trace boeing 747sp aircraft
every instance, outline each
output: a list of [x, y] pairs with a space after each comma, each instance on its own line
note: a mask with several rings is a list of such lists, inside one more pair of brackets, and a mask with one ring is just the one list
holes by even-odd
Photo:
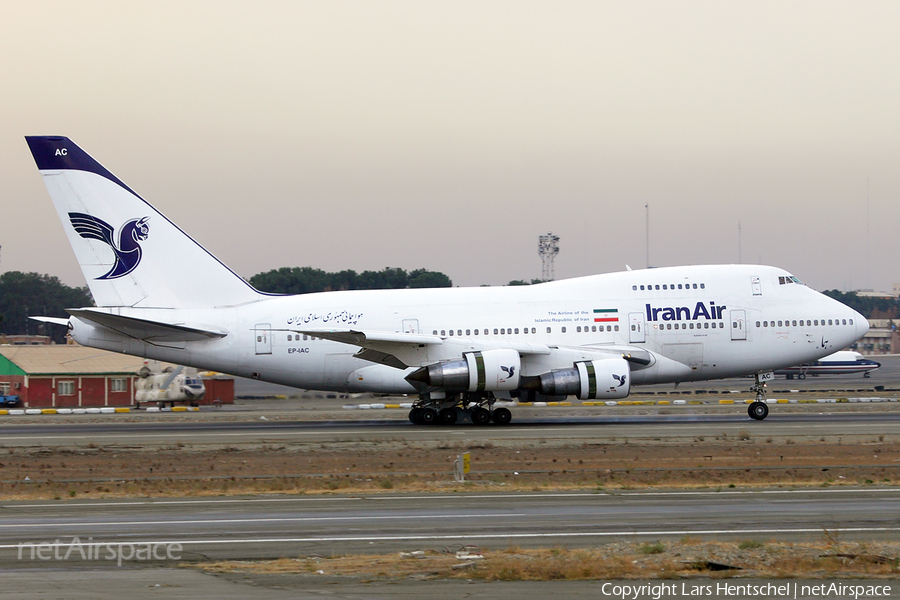
[[687, 266], [618, 272], [525, 286], [324, 292], [294, 296], [277, 296], [258, 292], [66, 137], [27, 137], [28, 144], [98, 306], [70, 309], [70, 319], [41, 319], [68, 326], [74, 340], [83, 345], [306, 389], [419, 395], [409, 416], [414, 423], [455, 423], [467, 418], [477, 425], [509, 423], [511, 411], [494, 405], [499, 398], [574, 395], [581, 399], [622, 399], [637, 385], [755, 375], [756, 401], [749, 405], [749, 416], [759, 420], [768, 416], [764, 386], [775, 370], [814, 361], [856, 341], [868, 331], [867, 320], [850, 308], [811, 289], [783, 269], [754, 265]]

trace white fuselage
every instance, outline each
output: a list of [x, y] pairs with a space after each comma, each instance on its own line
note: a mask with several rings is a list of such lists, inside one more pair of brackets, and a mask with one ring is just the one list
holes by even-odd
[[[420, 365], [459, 358], [465, 351], [510, 346], [522, 348], [522, 376], [535, 376], [552, 369], [571, 367], [574, 360], [617, 347], [646, 349], [654, 358], [651, 365], [631, 368], [634, 385], [732, 377], [772, 370], [812, 361], [851, 344], [866, 332], [869, 324], [859, 313], [801, 284], [781, 268], [750, 265], [715, 265], [662, 268], [611, 273], [528, 286], [324, 292], [297, 296], [266, 296], [240, 306], [184, 309], [116, 308], [116, 314], [172, 323], [205, 324], [228, 332], [223, 338], [158, 345], [120, 335], [73, 317], [73, 336], [81, 344], [307, 389], [404, 393], [416, 391], [403, 377]], [[315, 336], [333, 329], [415, 333], [440, 337], [443, 344], [425, 344], [411, 350], [418, 360], [406, 370], [353, 357], [360, 347]], [[551, 352], [527, 352], [532, 347], [548, 347]]]

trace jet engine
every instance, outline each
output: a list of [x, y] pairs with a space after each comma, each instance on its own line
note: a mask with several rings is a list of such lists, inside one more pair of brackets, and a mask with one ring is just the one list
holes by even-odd
[[510, 349], [495, 349], [476, 352], [465, 353], [462, 360], [444, 361], [418, 369], [405, 378], [411, 382], [416, 381], [424, 383], [432, 387], [444, 389], [451, 392], [458, 391], [478, 392], [485, 391], [508, 391], [518, 388], [520, 379], [521, 359], [517, 351]]
[[523, 388], [539, 390], [541, 394], [552, 396], [576, 395], [581, 400], [597, 399], [619, 399], [627, 397], [630, 391], [630, 368], [628, 362], [623, 357], [576, 362], [573, 367], [555, 370], [540, 375], [538, 379]]

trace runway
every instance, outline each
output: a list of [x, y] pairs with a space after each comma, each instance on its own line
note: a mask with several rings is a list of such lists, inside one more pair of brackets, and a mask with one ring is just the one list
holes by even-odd
[[7, 446], [66, 446], [91, 444], [112, 445], [167, 445], [176, 443], [205, 444], [231, 444], [287, 441], [332, 442], [365, 441], [401, 438], [408, 441], [534, 439], [588, 439], [615, 437], [665, 437], [686, 438], [720, 433], [735, 434], [746, 431], [759, 435], [782, 436], [832, 436], [869, 434], [900, 435], [900, 405], [878, 405], [878, 410], [858, 405], [813, 405], [804, 412], [779, 412], [782, 405], [773, 406], [769, 417], [763, 421], [751, 420], [741, 405], [717, 407], [713, 414], [694, 414], [689, 407], [669, 409], [672, 414], [616, 414], [606, 410], [602, 414], [580, 410], [561, 416], [541, 416], [526, 408], [516, 412], [514, 423], [505, 427], [479, 427], [464, 425], [451, 427], [413, 426], [405, 417], [397, 418], [345, 420], [291, 419], [272, 421], [235, 421], [231, 420], [118, 422], [113, 419], [103, 422], [75, 422], [62, 420], [6, 424], [0, 425], [0, 444]]
[[[150, 500], [120, 500], [77, 502], [4, 502], [0, 508], [0, 564], [5, 568], [34, 566], [41, 561], [30, 555], [31, 545], [54, 543], [70, 546], [77, 537], [80, 544], [116, 545], [179, 544], [179, 560], [257, 559], [283, 556], [330, 555], [348, 553], [383, 553], [466, 544], [492, 548], [562, 545], [576, 547], [616, 540], [649, 540], [694, 536], [751, 539], [821, 540], [827, 532], [845, 539], [896, 539], [900, 531], [896, 518], [900, 503], [900, 488], [738, 491], [645, 491], [488, 494], [413, 494], [357, 496], [293, 496]], [[101, 560], [85, 560], [76, 553], [53, 566], [66, 568], [105, 563]]]

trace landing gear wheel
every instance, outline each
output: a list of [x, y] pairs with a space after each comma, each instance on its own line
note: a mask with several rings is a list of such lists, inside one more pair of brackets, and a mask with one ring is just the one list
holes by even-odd
[[437, 413], [434, 409], [426, 408], [421, 410], [419, 416], [419, 420], [420, 424], [425, 425], [431, 425], [435, 423], [438, 417]]
[[766, 418], [768, 414], [769, 410], [767, 404], [763, 402], [752, 402], [748, 407], [748, 413], [750, 417], [756, 420], [762, 420]]
[[806, 378], [806, 374], [800, 373], [802, 374], [798, 374], [798, 379], [803, 380]]
[[508, 409], [504, 408], [498, 408], [493, 411], [492, 418], [493, 422], [497, 425], [506, 425], [510, 423], [511, 419], [511, 413]]
[[417, 408], [412, 408], [409, 413], [409, 419], [411, 423], [415, 424], [419, 424], [419, 413], [421, 409]]
[[471, 417], [473, 424], [481, 426], [486, 425], [491, 421], [491, 413], [487, 410], [481, 407], [477, 407], [472, 410]]
[[454, 425], [457, 421], [457, 412], [455, 408], [443, 408], [438, 414], [438, 422], [442, 425]]

